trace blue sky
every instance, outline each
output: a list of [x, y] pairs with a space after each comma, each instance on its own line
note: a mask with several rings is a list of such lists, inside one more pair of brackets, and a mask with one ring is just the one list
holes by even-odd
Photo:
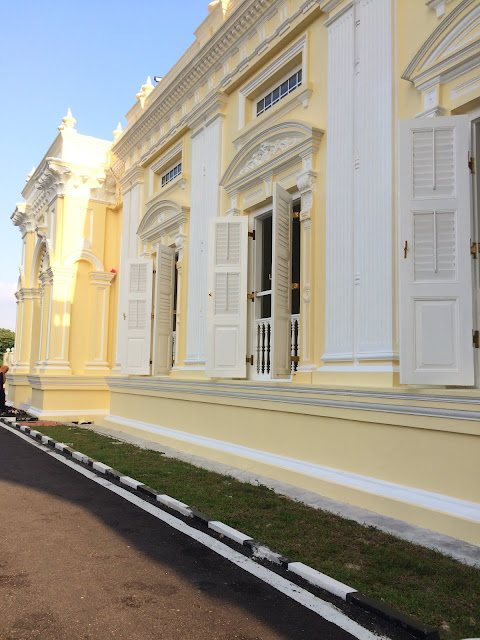
[[0, 162], [0, 237], [2, 256], [0, 272], [0, 327], [15, 328], [15, 299], [13, 295], [18, 277], [22, 236], [9, 220], [16, 203], [22, 201], [21, 192], [30, 169], [38, 164], [58, 132], [57, 128], [69, 107], [77, 121], [76, 129], [81, 133], [111, 140], [113, 131], [119, 121], [126, 126], [124, 115], [134, 103], [136, 94], [148, 76], [163, 76], [195, 38], [192, 33], [206, 16], [208, 0], [186, 0], [171, 2], [167, 0], [127, 2], [123, 0], [85, 0], [81, 2], [0, 0]]

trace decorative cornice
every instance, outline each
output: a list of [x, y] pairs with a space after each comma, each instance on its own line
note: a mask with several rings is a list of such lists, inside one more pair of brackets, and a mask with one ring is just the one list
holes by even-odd
[[32, 208], [29, 204], [25, 203], [20, 203], [16, 205], [15, 210], [11, 216], [12, 223], [16, 226], [20, 227], [21, 232], [23, 237], [26, 233], [31, 233], [35, 231], [35, 218], [33, 213]]
[[171, 82], [165, 85], [167, 78], [162, 79], [161, 92], [154, 98], [154, 92], [150, 98], [152, 102], [141, 117], [133, 124], [127, 128], [122, 136], [113, 148], [115, 156], [124, 158], [130, 151], [144, 136], [151, 129], [163, 119], [198, 83], [209, 71], [214, 69], [233, 45], [243, 38], [248, 31], [259, 21], [278, 0], [251, 0], [241, 5], [225, 22], [214, 35], [186, 65], [178, 74], [173, 76]]
[[41, 173], [37, 179], [36, 187], [38, 196], [33, 203], [33, 207], [36, 213], [40, 209], [39, 204], [43, 205], [51, 201], [55, 197], [71, 196], [84, 198], [93, 201], [98, 201], [112, 205], [115, 201], [116, 183], [112, 174], [101, 167], [95, 168], [79, 165], [54, 158], [47, 158]]

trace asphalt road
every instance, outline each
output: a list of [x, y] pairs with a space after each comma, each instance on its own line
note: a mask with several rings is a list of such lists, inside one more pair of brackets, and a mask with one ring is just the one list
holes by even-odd
[[74, 471], [0, 426], [0, 640], [61, 639], [196, 640], [349, 640], [353, 637], [199, 543], [176, 531], [153, 516]]

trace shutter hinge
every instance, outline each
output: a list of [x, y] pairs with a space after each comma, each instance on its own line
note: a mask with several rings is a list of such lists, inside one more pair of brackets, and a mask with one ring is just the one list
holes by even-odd
[[473, 259], [477, 259], [477, 243], [473, 242], [470, 239], [470, 255], [471, 255]]
[[476, 173], [475, 166], [475, 157], [471, 156], [468, 153], [468, 167], [470, 171], [471, 174], [475, 174]]
[[252, 240], [255, 240], [255, 230], [251, 231], [253, 232], [248, 232], [248, 237], [252, 238]]
[[299, 212], [293, 212], [292, 214], [292, 218], [295, 219], [299, 218], [300, 214]]
[[291, 289], [299, 289], [300, 287], [300, 283], [293, 283], [292, 281], [291, 285]]
[[290, 359], [291, 362], [298, 362], [300, 361], [300, 357], [298, 356], [291, 356]]
[[151, 361], [150, 359], [149, 364], [152, 365], [153, 363], [152, 359]]
[[246, 364], [249, 364], [253, 366], [254, 362], [254, 356], [252, 355], [250, 356], [246, 356]]
[[247, 300], [255, 301], [254, 300], [257, 294], [257, 292], [253, 292], [251, 293], [247, 293], [246, 296]]
[[474, 348], [480, 348], [480, 333], [478, 330], [474, 330], [472, 333], [473, 343]]
[[154, 313], [151, 313], [151, 319], [154, 319], [155, 315]]
[[153, 274], [156, 274], [156, 270], [154, 268], [153, 270]]

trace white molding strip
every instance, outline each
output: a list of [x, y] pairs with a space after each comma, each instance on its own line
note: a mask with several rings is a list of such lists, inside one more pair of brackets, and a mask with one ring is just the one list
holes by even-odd
[[[312, 397], [287, 396], [280, 394], [282, 388], [275, 388], [276, 394], [259, 393], [259, 388], [254, 392], [239, 391], [234, 392], [218, 388], [196, 388], [190, 384], [169, 384], [158, 379], [148, 380], [120, 380], [110, 379], [108, 383], [111, 389], [156, 391], [172, 393], [178, 393], [211, 397], [214, 396], [231, 398], [232, 400], [245, 399], [260, 402], [264, 401], [288, 404], [297, 404], [307, 406], [329, 407], [338, 409], [357, 410], [406, 415], [414, 415], [459, 420], [480, 421], [480, 411], [475, 411], [418, 406], [402, 404], [388, 404], [372, 403], [356, 400], [336, 400]], [[362, 395], [357, 393], [351, 393], [341, 390], [329, 390], [330, 395]], [[435, 397], [428, 401], [443, 402], [445, 398]], [[292, 393], [299, 392], [295, 387], [282, 390]], [[404, 399], [400, 394], [396, 396], [389, 396], [399, 399]], [[410, 400], [421, 400], [422, 398], [411, 397]], [[462, 402], [470, 402], [464, 398]], [[478, 398], [474, 404], [480, 403]], [[205, 387], [209, 383], [203, 383]], [[311, 389], [309, 393], [315, 393]]]
[[285, 469], [322, 480], [391, 499], [408, 503], [420, 507], [430, 509], [450, 515], [480, 523], [480, 504], [466, 501], [435, 493], [331, 468], [300, 460], [247, 447], [233, 443], [214, 439], [114, 415], [109, 415], [105, 418], [110, 422], [158, 434], [184, 442], [228, 453], [269, 465]]
[[255, 391], [260, 394], [266, 391], [274, 391], [278, 393], [287, 393], [308, 394], [314, 396], [332, 395], [383, 398], [388, 399], [447, 403], [455, 403], [480, 404], [480, 390], [465, 390], [472, 393], [476, 391], [476, 395], [440, 395], [420, 393], [414, 393], [412, 389], [405, 392], [390, 390], [380, 391], [376, 389], [354, 389], [342, 387], [308, 387], [293, 385], [286, 386], [281, 384], [261, 383], [257, 382], [245, 383], [212, 382], [210, 379], [202, 381], [188, 380], [175, 380], [171, 378], [162, 380], [158, 377], [141, 377], [141, 378], [113, 376], [105, 379], [109, 386], [121, 386], [129, 382], [147, 382], [152, 389], [156, 389], [158, 384], [165, 385], [170, 383], [179, 384], [186, 388], [191, 387], [210, 387], [214, 390], [232, 390]]
[[79, 410], [81, 409], [73, 410], [68, 409], [66, 410], [44, 410], [31, 406], [27, 410], [31, 414], [40, 418], [59, 417], [69, 416], [73, 417], [88, 416], [94, 417], [95, 416], [105, 416], [109, 413], [109, 409], [91, 409]]

